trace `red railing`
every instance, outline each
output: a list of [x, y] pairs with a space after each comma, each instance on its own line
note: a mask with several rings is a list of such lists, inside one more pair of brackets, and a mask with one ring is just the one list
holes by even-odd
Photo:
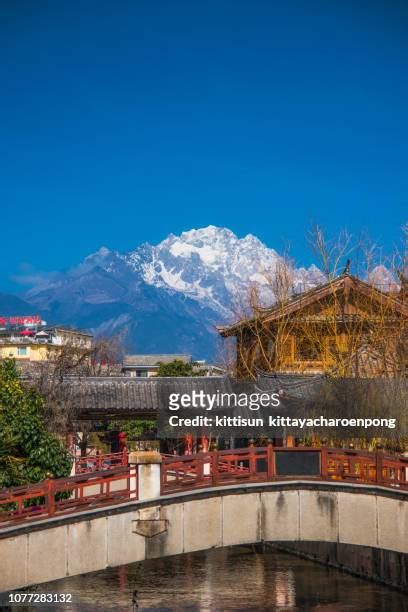
[[15, 522], [25, 519], [33, 520], [66, 514], [75, 513], [85, 509], [126, 502], [133, 498], [137, 499], [138, 494], [137, 479], [130, 471], [128, 467], [121, 467], [107, 472], [100, 472], [93, 475], [86, 474], [65, 478], [44, 480], [40, 483], [0, 490], [0, 524], [11, 521]]
[[[363, 484], [379, 484], [383, 486], [408, 491], [408, 457], [390, 456], [381, 451], [372, 453], [350, 449], [315, 448], [277, 448], [270, 445], [266, 447], [251, 447], [243, 449], [207, 452], [184, 456], [163, 456], [161, 467], [161, 495], [215, 486], [300, 479], [315, 481], [339, 481]], [[36, 484], [0, 490], [0, 524], [25, 521], [76, 513], [82, 510], [124, 503], [132, 499], [138, 500], [138, 483], [135, 470], [124, 464], [118, 467], [83, 473], [69, 478], [49, 479]]]
[[121, 452], [106, 454], [99, 454], [75, 457], [74, 459], [75, 463], [75, 474], [91, 473], [96, 471], [116, 469], [117, 467], [128, 466], [127, 451], [125, 447]]
[[389, 456], [380, 451], [373, 453], [354, 450], [323, 448], [275, 448], [270, 445], [266, 447], [253, 447], [231, 451], [216, 451], [181, 457], [164, 457], [162, 465], [162, 476], [161, 489], [163, 494], [199, 488], [217, 486], [224, 484], [236, 484], [240, 482], [257, 482], [285, 480], [297, 478], [328, 481], [334, 480], [367, 484], [380, 484], [384, 486], [408, 490], [408, 458]]

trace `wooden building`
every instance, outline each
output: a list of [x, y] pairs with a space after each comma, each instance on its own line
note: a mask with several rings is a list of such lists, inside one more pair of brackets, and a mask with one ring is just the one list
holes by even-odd
[[236, 374], [241, 377], [255, 377], [259, 371], [309, 374], [329, 372], [342, 377], [356, 376], [368, 377], [389, 376], [406, 376], [408, 366], [407, 339], [408, 305], [407, 280], [401, 276], [401, 289], [382, 292], [374, 286], [350, 274], [347, 267], [344, 273], [325, 284], [276, 303], [271, 308], [255, 308], [252, 316], [227, 327], [217, 327], [223, 338], [236, 337]]

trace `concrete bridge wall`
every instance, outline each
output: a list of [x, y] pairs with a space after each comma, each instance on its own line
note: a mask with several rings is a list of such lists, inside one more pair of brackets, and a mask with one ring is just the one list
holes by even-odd
[[[408, 494], [380, 487], [296, 481], [281, 483], [249, 484], [242, 486], [220, 487], [124, 504], [119, 506], [88, 511], [76, 515], [50, 519], [0, 531], [0, 592], [146, 559], [219, 547], [263, 542], [308, 543], [334, 543], [342, 546], [349, 545], [355, 557], [356, 550], [367, 556], [366, 550], [381, 550], [382, 557], [397, 567], [389, 579], [390, 572], [385, 561], [383, 577], [373, 570], [372, 576], [402, 586], [407, 585], [408, 521]], [[365, 575], [371, 575], [368, 567]]]

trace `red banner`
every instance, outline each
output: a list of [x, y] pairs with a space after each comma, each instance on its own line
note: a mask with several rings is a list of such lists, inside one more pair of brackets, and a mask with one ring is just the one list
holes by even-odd
[[20, 316], [4, 317], [0, 317], [0, 326], [11, 325], [37, 325], [41, 324], [41, 317], [37, 315], [31, 315], [29, 316]]

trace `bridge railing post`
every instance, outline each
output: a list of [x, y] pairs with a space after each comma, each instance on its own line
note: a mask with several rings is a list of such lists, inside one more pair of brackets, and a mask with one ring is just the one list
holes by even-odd
[[275, 476], [275, 460], [273, 447], [272, 442], [271, 440], [268, 440], [267, 451], [267, 479], [270, 480], [274, 480]]
[[256, 459], [255, 442], [252, 438], [249, 442], [249, 467], [250, 473], [251, 475], [256, 473]]
[[153, 451], [139, 451], [129, 453], [130, 479], [130, 497], [138, 498], [139, 500], [150, 499], [160, 497], [161, 491], [161, 468], [162, 458], [159, 452]]
[[328, 478], [328, 456], [327, 449], [326, 447], [322, 447], [320, 451], [321, 471], [321, 478], [325, 480], [329, 479]]
[[54, 514], [55, 512], [55, 493], [53, 480], [49, 477], [46, 482], [46, 501], [48, 512], [50, 516]]
[[197, 454], [196, 459], [196, 469], [197, 479], [198, 483], [203, 481], [204, 471], [204, 456], [203, 452], [201, 448]]
[[376, 458], [375, 462], [376, 466], [376, 483], [382, 483], [383, 481], [383, 456], [382, 447], [378, 446], [376, 450]]
[[129, 499], [138, 499], [138, 473], [137, 475], [138, 469], [137, 464], [130, 463], [129, 459], [129, 474], [128, 483]]
[[203, 479], [211, 475], [211, 461], [212, 459], [210, 453], [201, 446], [198, 455], [200, 463], [201, 463], [200, 468], [201, 472], [200, 473], [200, 478]]
[[219, 477], [219, 472], [218, 455], [218, 451], [214, 450], [216, 451], [212, 451], [212, 463], [211, 467], [212, 479], [212, 484], [215, 485], [218, 483]]

